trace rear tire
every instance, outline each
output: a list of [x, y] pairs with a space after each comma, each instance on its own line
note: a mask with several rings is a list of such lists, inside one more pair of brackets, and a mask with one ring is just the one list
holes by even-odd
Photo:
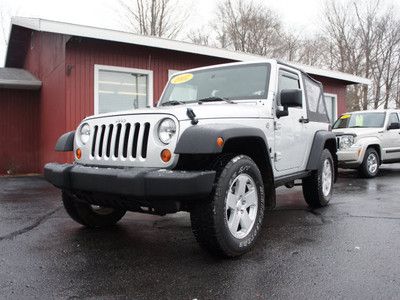
[[78, 223], [87, 227], [94, 228], [106, 227], [111, 226], [115, 224], [125, 215], [126, 211], [118, 209], [113, 208], [97, 207], [91, 205], [81, 200], [75, 196], [67, 192], [63, 191], [62, 194], [62, 200], [65, 208], [68, 214], [72, 219]]
[[214, 165], [217, 174], [214, 185], [213, 191], [210, 197], [204, 201], [197, 201], [191, 211], [191, 222], [194, 235], [200, 246], [215, 255], [229, 257], [233, 257], [241, 255], [249, 251], [254, 245], [260, 233], [263, 224], [265, 208], [264, 186], [261, 174], [257, 166], [252, 159], [247, 156], [241, 155], [236, 156], [232, 155], [226, 155], [219, 158]]
[[321, 155], [319, 165], [317, 170], [313, 171], [309, 177], [303, 179], [302, 183], [303, 189], [303, 193], [306, 203], [312, 208], [318, 208], [323, 207], [328, 205], [331, 198], [332, 194], [334, 179], [334, 164], [332, 156], [328, 149], [324, 149]]
[[358, 169], [358, 171], [361, 177], [368, 178], [372, 178], [378, 175], [380, 162], [379, 156], [377, 152], [374, 148], [368, 148], [365, 153], [363, 161], [361, 165]]

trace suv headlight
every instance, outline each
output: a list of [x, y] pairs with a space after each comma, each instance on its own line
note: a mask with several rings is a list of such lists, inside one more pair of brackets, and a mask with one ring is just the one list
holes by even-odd
[[85, 123], [82, 125], [81, 126], [79, 132], [79, 137], [82, 144], [84, 145], [89, 141], [90, 137], [90, 128], [89, 124]]
[[339, 144], [339, 148], [342, 149], [347, 149], [351, 147], [354, 143], [355, 141], [354, 136], [350, 135], [344, 135], [340, 137]]
[[176, 132], [176, 126], [175, 122], [171, 119], [170, 118], [166, 118], [160, 122], [160, 124], [158, 128], [158, 136], [160, 140], [162, 143], [166, 144], [170, 143], [171, 139], [172, 139]]

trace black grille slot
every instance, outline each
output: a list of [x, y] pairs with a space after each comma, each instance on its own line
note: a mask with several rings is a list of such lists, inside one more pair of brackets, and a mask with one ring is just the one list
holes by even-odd
[[135, 128], [133, 140], [132, 153], [132, 157], [136, 158], [137, 154], [138, 137], [139, 137], [140, 124], [139, 123], [135, 123]]
[[92, 145], [91, 154], [93, 158], [95, 154], [95, 148], [97, 136], [98, 128], [97, 124], [95, 127], [94, 125], [94, 131]]
[[129, 124], [124, 125], [126, 126], [125, 131], [123, 147], [123, 152], [122, 154], [125, 159], [127, 157], [128, 147], [128, 140], [129, 140], [131, 124], [127, 123]]
[[149, 133], [150, 127], [150, 123], [145, 123], [144, 128], [143, 140], [142, 145], [142, 149], [141, 154], [142, 158], [146, 158], [147, 154], [147, 148]]
[[120, 141], [121, 130], [122, 126], [121, 124], [118, 124], [117, 127], [115, 143], [114, 152], [114, 156], [117, 157], [118, 157], [118, 153]]
[[107, 140], [106, 151], [106, 156], [109, 157], [110, 157], [111, 148], [111, 144], [113, 129], [114, 127], [111, 123], [109, 126], [109, 131]]
[[99, 146], [98, 153], [99, 157], [102, 157], [103, 153], [103, 145], [105, 130], [106, 126], [104, 125], [102, 125], [100, 129], [100, 135]]

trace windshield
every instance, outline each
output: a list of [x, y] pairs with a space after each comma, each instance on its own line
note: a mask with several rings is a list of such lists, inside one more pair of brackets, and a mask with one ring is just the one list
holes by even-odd
[[384, 126], [385, 116], [386, 115], [383, 111], [382, 113], [359, 113], [347, 114], [343, 115], [339, 118], [337, 120], [333, 126], [333, 129], [348, 128], [379, 128]]
[[170, 81], [161, 101], [159, 105], [169, 105], [182, 104], [194, 102], [201, 100], [225, 101], [234, 100], [259, 99], [266, 99], [267, 95], [270, 66], [269, 64], [264, 63], [262, 64], [257, 64], [228, 66], [191, 72], [173, 76]]

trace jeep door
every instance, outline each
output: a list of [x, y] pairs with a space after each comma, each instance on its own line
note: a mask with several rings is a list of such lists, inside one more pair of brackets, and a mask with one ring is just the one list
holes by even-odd
[[[307, 114], [305, 104], [304, 92], [302, 92], [302, 107], [288, 107], [288, 116], [284, 116], [276, 119], [275, 128], [275, 151], [274, 156], [275, 168], [278, 172], [278, 176], [298, 171], [303, 164], [305, 159], [305, 153], [307, 152], [308, 144], [307, 135], [304, 133], [307, 127], [306, 123], [300, 120], [307, 119]], [[280, 66], [278, 72], [277, 90], [275, 102], [276, 102], [276, 107], [280, 106], [280, 94], [282, 90], [289, 89], [299, 89], [303, 90], [301, 78], [301, 73], [297, 70], [284, 66], [286, 67]]]
[[388, 119], [385, 126], [386, 126], [385, 131], [382, 138], [382, 142], [383, 160], [400, 160], [400, 129], [390, 129], [389, 126], [394, 123], [400, 123], [400, 119], [399, 118], [398, 113], [394, 112], [389, 114]]

